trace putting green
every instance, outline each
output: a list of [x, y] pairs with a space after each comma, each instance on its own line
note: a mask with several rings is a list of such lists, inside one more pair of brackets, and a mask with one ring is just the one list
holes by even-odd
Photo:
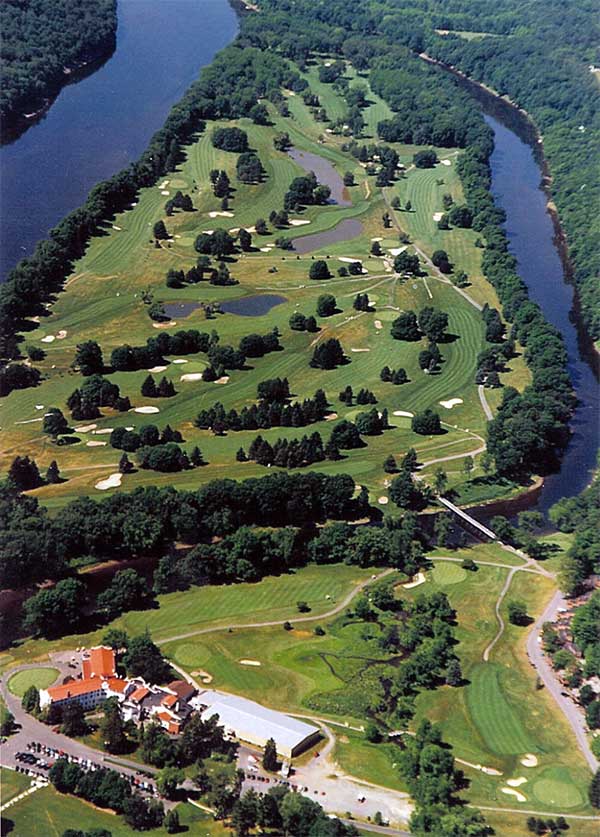
[[204, 646], [190, 643], [185, 645], [177, 646], [175, 657], [178, 664], [187, 667], [196, 667], [205, 665], [210, 658], [210, 655]]
[[461, 567], [455, 564], [445, 562], [436, 564], [432, 573], [433, 579], [438, 585], [445, 585], [456, 584], [464, 581], [467, 576], [467, 572]]
[[181, 189], [188, 188], [189, 185], [187, 181], [182, 179], [174, 179], [169, 181], [169, 186], [176, 189]]
[[49, 667], [40, 667], [22, 671], [15, 674], [8, 680], [8, 687], [12, 694], [18, 697], [22, 697], [30, 686], [34, 686], [38, 689], [42, 689], [46, 688], [54, 683], [59, 675], [59, 671], [55, 668]]
[[551, 805], [559, 809], [577, 807], [583, 803], [583, 798], [579, 790], [573, 782], [569, 772], [566, 768], [555, 767], [547, 769], [533, 785], [533, 792], [538, 801], [545, 805]]
[[376, 311], [376, 318], [382, 321], [393, 321], [398, 317], [400, 312], [390, 309], [384, 309]]

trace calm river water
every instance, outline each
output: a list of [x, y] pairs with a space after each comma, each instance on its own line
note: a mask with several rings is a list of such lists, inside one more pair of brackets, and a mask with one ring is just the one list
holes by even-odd
[[117, 172], [141, 154], [153, 133], [161, 127], [170, 109], [197, 76], [201, 67], [209, 64], [217, 51], [232, 41], [237, 31], [237, 18], [227, 0], [119, 0], [117, 43], [115, 53], [99, 70], [88, 77], [63, 89], [43, 119], [13, 143], [0, 149], [1, 184], [0, 271], [2, 278], [24, 256], [31, 253], [36, 242], [67, 213], [82, 204], [93, 185]]

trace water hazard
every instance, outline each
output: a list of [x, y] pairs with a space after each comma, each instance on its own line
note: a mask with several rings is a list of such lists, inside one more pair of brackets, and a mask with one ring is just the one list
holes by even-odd
[[286, 297], [275, 294], [261, 294], [244, 297], [220, 303], [220, 309], [222, 312], [234, 314], [247, 317], [260, 316], [267, 314], [272, 308], [287, 301]]
[[303, 168], [307, 172], [314, 172], [319, 183], [329, 186], [331, 193], [331, 197], [330, 202], [338, 205], [342, 207], [348, 207], [352, 205], [349, 195], [342, 178], [331, 163], [326, 159], [316, 154], [294, 148], [288, 151], [289, 156]]

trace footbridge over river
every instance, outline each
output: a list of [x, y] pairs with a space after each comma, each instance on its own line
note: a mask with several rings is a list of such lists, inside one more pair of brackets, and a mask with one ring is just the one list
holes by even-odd
[[437, 497], [439, 502], [460, 519], [462, 525], [474, 532], [480, 538], [493, 541], [499, 541], [497, 535], [488, 528], [479, 522], [467, 513], [442, 496]]

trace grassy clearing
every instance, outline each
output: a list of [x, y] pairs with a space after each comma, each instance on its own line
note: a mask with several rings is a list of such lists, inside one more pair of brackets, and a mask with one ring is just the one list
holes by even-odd
[[382, 784], [393, 789], [406, 792], [407, 788], [399, 774], [396, 762], [398, 747], [394, 744], [372, 744], [367, 741], [362, 733], [350, 730], [343, 732], [337, 730], [336, 735], [336, 746], [334, 752], [334, 759], [344, 771], [360, 779], [377, 784]]
[[[3, 820], [12, 822], [13, 828], [9, 833], [15, 837], [47, 837], [52, 834], [60, 837], [65, 830], [75, 827], [84, 831], [104, 829], [112, 833], [112, 837], [132, 837], [138, 833], [127, 826], [121, 818], [109, 812], [105, 812], [79, 799], [59, 794], [53, 788], [49, 787], [41, 790], [10, 808]], [[210, 815], [189, 804], [180, 804], [177, 810], [185, 830], [203, 837], [224, 837], [230, 833], [221, 822], [215, 822]], [[157, 837], [163, 837], [168, 833], [162, 828], [151, 831]]]
[[[419, 411], [430, 406], [442, 413], [448, 432], [442, 437], [424, 438], [412, 433], [407, 419], [394, 419], [395, 429], [368, 440], [368, 448], [352, 452], [340, 462], [321, 464], [319, 471], [348, 473], [369, 488], [374, 502], [386, 491], [382, 462], [390, 451], [400, 457], [411, 445], [431, 459], [450, 453], [467, 453], [477, 446], [467, 431], [483, 434], [486, 421], [473, 383], [476, 355], [484, 345], [480, 314], [450, 287], [434, 280], [401, 282], [388, 272], [382, 259], [370, 255], [371, 239], [380, 237], [385, 251], [398, 246], [396, 235], [382, 228], [383, 195], [354, 158], [340, 149], [345, 138], [327, 134], [298, 96], [288, 96], [291, 117], [284, 118], [271, 109], [272, 126], [258, 126], [245, 119], [238, 120], [264, 165], [266, 177], [260, 185], [244, 185], [235, 180], [236, 155], [215, 149], [209, 141], [213, 126], [189, 145], [177, 170], [167, 177], [166, 188], [153, 187], [142, 190], [134, 207], [118, 215], [103, 235], [93, 240], [51, 311], [26, 341], [35, 343], [64, 329], [66, 338], [43, 344], [48, 356], [39, 366], [48, 377], [39, 388], [12, 393], [7, 400], [2, 425], [7, 430], [0, 467], [5, 470], [16, 453], [33, 455], [43, 469], [56, 457], [67, 482], [37, 490], [40, 500], [54, 512], [80, 495], [100, 496], [94, 485], [115, 470], [120, 454], [108, 445], [88, 447], [87, 441], [108, 441], [89, 432], [76, 434], [78, 443], [57, 449], [41, 432], [42, 405], [65, 407], [65, 400], [82, 379], [70, 367], [77, 342], [84, 338], [99, 340], [106, 358], [124, 339], [136, 346], [156, 334], [140, 296], [148, 289], [165, 304], [180, 301], [222, 301], [265, 292], [281, 293], [287, 300], [262, 317], [250, 318], [227, 314], [207, 322], [199, 309], [171, 328], [217, 329], [223, 343], [236, 344], [243, 335], [279, 327], [284, 351], [256, 360], [247, 371], [233, 373], [227, 385], [179, 381], [182, 374], [203, 371], [206, 356], [189, 356], [185, 365], [169, 365], [166, 375], [174, 380], [178, 393], [174, 398], [152, 401], [161, 411], [152, 421], [182, 430], [187, 450], [199, 444], [209, 466], [180, 474], [133, 473], [122, 480], [122, 491], [153, 483], [191, 489], [212, 478], [255, 476], [266, 473], [259, 465], [235, 463], [235, 451], [241, 446], [247, 447], [257, 432], [231, 433], [220, 438], [192, 426], [198, 410], [219, 400], [236, 410], [255, 401], [257, 383], [269, 377], [288, 376], [296, 396], [303, 399], [322, 386], [341, 420], [349, 412], [337, 400], [337, 393], [347, 385], [372, 388], [382, 409]], [[187, 269], [195, 262], [194, 240], [199, 231], [253, 226], [257, 218], [281, 207], [289, 182], [303, 171], [288, 155], [273, 148], [273, 136], [285, 129], [297, 148], [319, 154], [331, 162], [339, 175], [352, 171], [357, 184], [349, 189], [352, 206], [309, 207], [302, 215], [310, 224], [288, 230], [287, 236], [303, 236], [331, 229], [345, 218], [358, 217], [363, 226], [362, 233], [350, 241], [336, 242], [302, 258], [276, 249], [240, 255], [230, 268], [240, 285], [223, 288], [203, 284], [168, 290], [163, 281], [169, 267]], [[462, 199], [454, 166], [438, 165], [434, 171], [411, 170], [390, 192], [413, 200], [414, 211], [398, 214], [401, 222], [426, 253], [445, 245], [458, 269], [466, 269], [473, 281], [470, 291], [480, 301], [498, 304], [492, 288], [480, 277], [480, 250], [474, 247], [475, 235], [467, 229], [440, 233], [432, 219], [445, 190]], [[388, 326], [399, 310], [423, 307], [429, 303], [448, 311], [454, 340], [441, 346], [444, 362], [441, 374], [426, 376], [420, 371], [417, 358], [422, 345], [393, 341]], [[320, 322], [319, 339], [337, 336], [352, 363], [329, 373], [308, 367], [314, 336], [290, 331], [287, 321], [293, 312], [314, 313], [317, 298], [325, 290], [335, 293], [341, 313]], [[150, 239], [152, 223], [164, 215], [165, 192], [177, 189], [190, 193], [197, 211], [165, 218], [172, 240], [157, 250]], [[328, 258], [334, 276], [342, 258], [360, 258], [369, 274], [309, 283], [306, 276], [313, 256]], [[225, 168], [235, 189], [230, 206], [233, 217], [209, 216], [222, 210], [208, 183], [212, 168]], [[315, 66], [306, 75], [332, 118], [343, 115], [347, 106], [330, 85], [320, 84]], [[146, 371], [109, 374], [136, 407], [146, 403], [139, 393]], [[138, 427], [150, 420], [140, 414], [115, 415], [108, 410], [96, 423], [100, 430], [122, 425]], [[384, 364], [405, 367], [411, 382], [400, 387], [380, 383], [379, 374]], [[378, 121], [390, 115], [388, 106], [371, 92], [365, 117], [371, 135]], [[377, 311], [355, 317], [351, 302], [358, 291], [369, 293]], [[304, 429], [275, 429], [262, 434], [273, 443], [279, 436], [303, 436]], [[267, 235], [254, 237], [258, 248], [272, 245], [281, 231], [271, 230]], [[402, 160], [408, 166], [418, 146], [396, 146]], [[463, 403], [449, 411], [439, 406], [440, 400], [462, 397]], [[515, 370], [506, 376], [508, 383], [527, 380], [515, 361]], [[455, 161], [457, 150], [438, 149], [440, 158]], [[506, 494], [506, 486], [487, 486], [490, 497]], [[313, 427], [327, 439], [332, 425], [323, 423]], [[458, 466], [451, 476], [458, 486], [464, 482]], [[350, 84], [365, 83], [355, 72], [349, 71]]]
[[0, 768], [0, 781], [2, 804], [5, 804], [18, 795], [29, 788], [31, 784], [31, 778], [15, 771], [4, 768]]
[[53, 668], [40, 667], [19, 672], [12, 676], [8, 683], [8, 687], [13, 694], [18, 697], [23, 697], [28, 688], [34, 686], [38, 689], [42, 689], [46, 688], [56, 681], [59, 673], [57, 669]]

